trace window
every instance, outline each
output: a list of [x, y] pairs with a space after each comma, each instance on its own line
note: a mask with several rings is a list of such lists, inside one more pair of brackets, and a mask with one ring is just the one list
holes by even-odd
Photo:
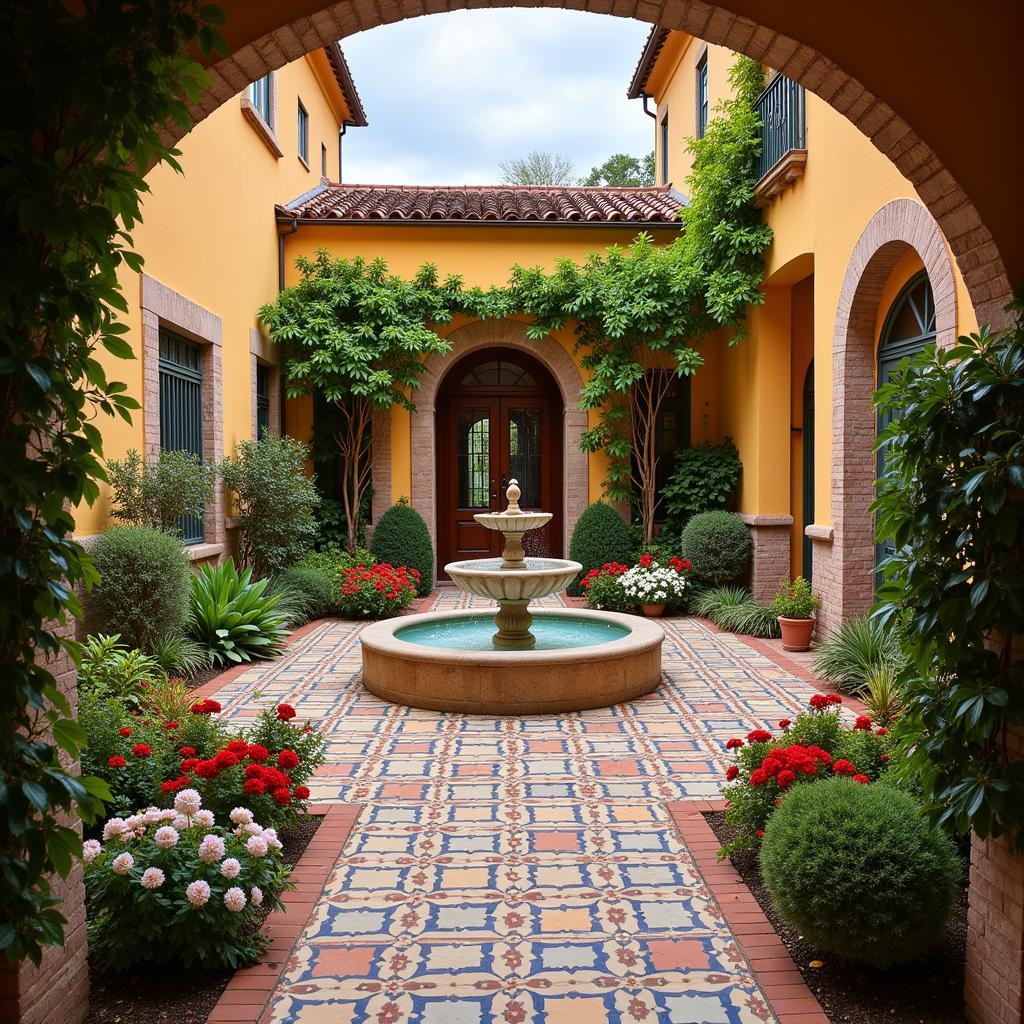
[[270, 368], [257, 364], [256, 375], [256, 412], [257, 440], [269, 433], [270, 421]]
[[327, 146], [322, 142], [321, 145], [321, 175], [323, 178], [327, 178]]
[[669, 180], [669, 125], [668, 114], [666, 113], [660, 124], [661, 166], [661, 172], [662, 184], [668, 184]]
[[269, 73], [251, 84], [250, 89], [250, 100], [268, 127], [272, 127], [271, 84], [271, 74]]
[[[163, 451], [188, 451], [202, 458], [203, 453], [202, 382], [201, 356], [199, 346], [162, 327], [159, 333], [159, 378], [160, 446]], [[204, 517], [184, 517], [179, 524], [183, 540], [188, 544], [201, 543], [204, 539]]]
[[696, 68], [696, 138], [702, 138], [706, 131], [708, 122], [709, 110], [708, 79], [707, 52], [705, 51], [698, 62]]
[[309, 116], [300, 99], [298, 103], [298, 154], [300, 158], [307, 167], [309, 166]]
[[[690, 446], [690, 377], [679, 378], [673, 374], [674, 378], [662, 403], [657, 417], [655, 446], [657, 458], [655, 477], [656, 494], [660, 496], [674, 468], [676, 452]], [[663, 522], [666, 515], [664, 504], [660, 503], [656, 512], [655, 521]]]

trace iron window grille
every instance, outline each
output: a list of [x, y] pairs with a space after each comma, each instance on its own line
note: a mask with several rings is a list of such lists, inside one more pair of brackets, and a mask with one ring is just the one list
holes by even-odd
[[759, 163], [759, 179], [763, 177], [791, 151], [806, 149], [806, 100], [804, 87], [781, 74], [776, 74], [755, 103], [762, 123], [761, 133], [762, 145]]

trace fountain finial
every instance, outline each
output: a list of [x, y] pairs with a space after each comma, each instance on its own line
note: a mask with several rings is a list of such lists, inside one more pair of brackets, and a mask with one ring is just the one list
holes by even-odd
[[508, 504], [505, 514], [512, 515], [517, 515], [522, 514], [519, 504], [519, 499], [521, 495], [521, 490], [516, 479], [512, 478], [509, 483], [506, 493]]

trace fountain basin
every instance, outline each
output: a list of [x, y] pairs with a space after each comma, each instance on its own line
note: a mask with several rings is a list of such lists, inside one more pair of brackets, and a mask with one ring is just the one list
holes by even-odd
[[[492, 613], [476, 611], [419, 614], [379, 621], [364, 628], [360, 634], [363, 668], [362, 683], [371, 693], [390, 702], [429, 710], [505, 715], [554, 713], [611, 706], [652, 692], [660, 684], [663, 629], [655, 622], [634, 616], [588, 610], [538, 609], [533, 613], [537, 644], [529, 650], [502, 650], [486, 643], [493, 630]], [[558, 645], [575, 641], [575, 646]]]
[[581, 563], [561, 559], [528, 557], [523, 560], [523, 567], [519, 569], [502, 569], [503, 558], [477, 559], [448, 563], [444, 570], [459, 588], [475, 595], [500, 601], [527, 601], [537, 599], [565, 589], [582, 569]]

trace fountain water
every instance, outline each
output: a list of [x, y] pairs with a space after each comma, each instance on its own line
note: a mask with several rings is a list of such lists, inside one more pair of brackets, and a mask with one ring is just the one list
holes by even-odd
[[520, 488], [513, 478], [507, 490], [508, 507], [504, 512], [476, 514], [476, 522], [502, 533], [506, 542], [501, 558], [455, 561], [444, 566], [453, 583], [465, 592], [497, 601], [498, 609], [492, 618], [480, 612], [429, 613], [376, 622], [360, 633], [364, 686], [376, 695], [393, 702], [421, 708], [495, 714], [557, 712], [607, 706], [651, 692], [660, 682], [663, 629], [649, 620], [615, 613], [586, 610], [539, 610], [531, 614], [529, 602], [565, 589], [583, 567], [572, 560], [525, 557], [522, 541], [524, 533], [547, 524], [552, 513], [521, 510], [519, 506]]

